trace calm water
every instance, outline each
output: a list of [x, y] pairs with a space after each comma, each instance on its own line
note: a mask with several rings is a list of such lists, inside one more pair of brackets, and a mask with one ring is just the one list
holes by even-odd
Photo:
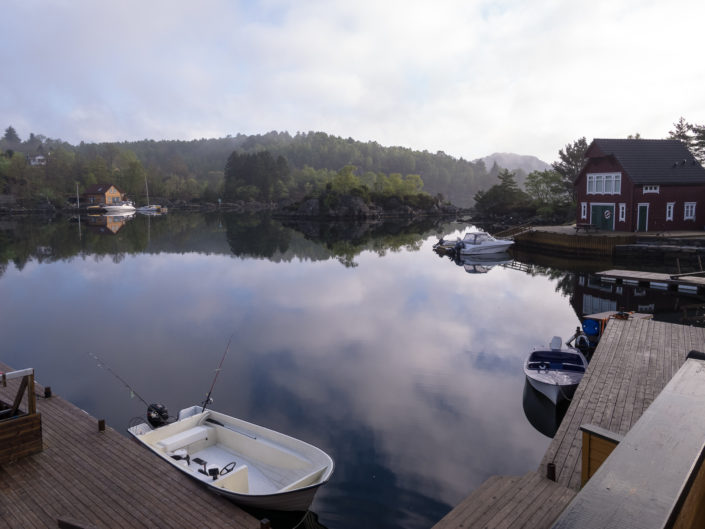
[[465, 226], [425, 224], [376, 226], [314, 223], [286, 226], [265, 217], [173, 213], [163, 217], [140, 217], [102, 227], [67, 221], [0, 221], [0, 359], [16, 368], [35, 367], [40, 382], [123, 433], [131, 417], [144, 416], [144, 404], [89, 355], [97, 355], [149, 402], [163, 402], [172, 412], [203, 401], [231, 334], [233, 342], [214, 391], [214, 408], [310, 442], [330, 453], [337, 465], [331, 481], [319, 491], [312, 508], [325, 528], [429, 528], [478, 485], [493, 474], [516, 475], [535, 469], [550, 441], [546, 429], [526, 415], [522, 362], [528, 351], [557, 335], [567, 338], [579, 322], [578, 312], [606, 308], [620, 293], [592, 287], [585, 263], [517, 268], [495, 266], [485, 273], [472, 273], [431, 251], [437, 236]]

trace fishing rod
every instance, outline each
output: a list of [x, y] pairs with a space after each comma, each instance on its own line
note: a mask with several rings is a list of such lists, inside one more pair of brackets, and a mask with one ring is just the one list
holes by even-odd
[[104, 368], [112, 375], [123, 384], [126, 388], [130, 390], [131, 394], [137, 397], [141, 401], [148, 407], [150, 406], [133, 388], [108, 365], [100, 358], [94, 353], [86, 353], [90, 356], [94, 358], [97, 362], [98, 367]]
[[229, 350], [234, 333], [230, 337], [228, 343], [215, 374], [213, 381], [207, 396], [203, 404], [202, 411], [205, 411], [207, 405], [211, 403], [211, 396], [212, 392], [217, 380], [219, 372], [220, 372], [224, 361], [227, 354]]

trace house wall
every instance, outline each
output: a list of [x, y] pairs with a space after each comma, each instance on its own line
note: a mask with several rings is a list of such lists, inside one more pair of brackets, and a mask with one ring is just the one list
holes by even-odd
[[[591, 204], [614, 204], [614, 231], [635, 231], [630, 222], [630, 205], [633, 201], [633, 184], [621, 166], [613, 160], [608, 158], [597, 158], [588, 160], [587, 165], [580, 174], [575, 184], [577, 203], [576, 219], [577, 223], [586, 222], [595, 222], [591, 217]], [[587, 173], [621, 173], [621, 192], [617, 194], [587, 194]], [[620, 203], [625, 203], [627, 208], [625, 221], [619, 221], [619, 207]], [[586, 219], [581, 218], [582, 206], [584, 202], [588, 205]]]
[[86, 194], [85, 199], [90, 204], [97, 205], [102, 203], [109, 204], [114, 202], [118, 202], [122, 199], [121, 194], [113, 185], [103, 194]]
[[[648, 214], [647, 231], [682, 230], [702, 230], [705, 226], [705, 186], [660, 185], [658, 193], [644, 193], [644, 185], [635, 185], [629, 176], [616, 161], [610, 158], [597, 158], [589, 160], [576, 181], [575, 186], [577, 202], [576, 222], [590, 222], [590, 205], [595, 203], [604, 204], [615, 204], [615, 217], [614, 230], [633, 232], [638, 230], [638, 214], [639, 204], [648, 204]], [[587, 194], [587, 173], [616, 173], [621, 173], [621, 194]], [[684, 220], [685, 206], [686, 202], [695, 202], [695, 219]], [[623, 222], [619, 221], [619, 203], [626, 204], [626, 216]], [[673, 220], [667, 221], [667, 205], [670, 201], [674, 203]], [[588, 219], [582, 219], [581, 214], [584, 201], [588, 204]]]

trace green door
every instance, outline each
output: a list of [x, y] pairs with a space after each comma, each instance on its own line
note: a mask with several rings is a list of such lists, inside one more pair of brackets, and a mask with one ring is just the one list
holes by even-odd
[[638, 210], [637, 231], [647, 231], [648, 221], [648, 204], [638, 204]]
[[615, 205], [591, 205], [591, 223], [599, 229], [603, 230], [614, 231], [614, 221]]

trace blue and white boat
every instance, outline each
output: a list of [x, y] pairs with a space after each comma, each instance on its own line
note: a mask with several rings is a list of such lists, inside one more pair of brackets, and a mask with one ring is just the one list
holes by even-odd
[[570, 400], [585, 373], [588, 364], [586, 358], [578, 349], [562, 347], [562, 341], [560, 337], [554, 335], [549, 348], [535, 350], [529, 354], [525, 361], [524, 370], [527, 380], [535, 389], [543, 394], [555, 404], [562, 400]]

